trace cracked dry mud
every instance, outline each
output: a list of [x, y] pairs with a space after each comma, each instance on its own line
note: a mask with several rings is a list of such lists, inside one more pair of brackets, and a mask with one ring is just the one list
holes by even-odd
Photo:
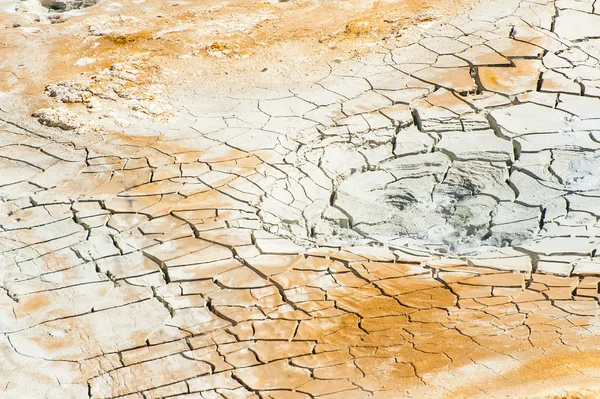
[[600, 233], [600, 3], [596, 0], [514, 0], [477, 3], [345, 2], [233, 3], [46, 1], [0, 1], [0, 292], [0, 398], [236, 399], [439, 398], [600, 398]]

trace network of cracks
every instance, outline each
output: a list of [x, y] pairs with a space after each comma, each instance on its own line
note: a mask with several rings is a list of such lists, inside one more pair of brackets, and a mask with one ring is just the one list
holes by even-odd
[[[429, 28], [418, 42], [403, 47], [377, 48], [359, 59], [334, 63], [327, 78], [280, 93], [265, 91], [211, 101], [188, 128], [153, 136], [108, 133], [97, 141], [62, 134], [1, 110], [0, 181], [0, 385], [8, 398], [290, 398], [498, 398], [537, 393], [548, 388], [576, 385], [592, 388], [600, 379], [600, 308], [598, 247], [600, 118], [600, 18], [593, 1], [492, 2], [462, 17]], [[46, 88], [57, 103], [105, 101], [91, 82], [59, 82]], [[77, 117], [46, 110], [35, 115], [39, 122], [68, 131], [83, 128]], [[128, 81], [127, 73], [110, 77]]]

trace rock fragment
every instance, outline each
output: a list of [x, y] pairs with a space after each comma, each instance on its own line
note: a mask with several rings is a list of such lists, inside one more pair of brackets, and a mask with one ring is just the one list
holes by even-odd
[[41, 124], [51, 127], [57, 127], [63, 130], [73, 130], [82, 126], [82, 124], [77, 116], [66, 108], [45, 108], [35, 111], [31, 116], [36, 117]]

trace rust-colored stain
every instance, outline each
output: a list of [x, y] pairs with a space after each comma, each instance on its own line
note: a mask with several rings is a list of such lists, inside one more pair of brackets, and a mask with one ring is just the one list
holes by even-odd
[[47, 307], [52, 304], [51, 298], [46, 294], [33, 294], [28, 296], [21, 299], [19, 303], [19, 311], [25, 314], [27, 313], [39, 311]]
[[[30, 95], [40, 93], [48, 83], [74, 79], [82, 73], [94, 74], [116, 63], [135, 61], [148, 61], [164, 67], [191, 65], [211, 80], [222, 79], [223, 71], [255, 70], [275, 59], [282, 66], [301, 66], [296, 62], [300, 57], [304, 68], [316, 62], [327, 62], [342, 54], [352, 54], [364, 51], [368, 43], [392, 36], [401, 35], [404, 29], [412, 24], [431, 20], [436, 15], [452, 13], [477, 3], [477, 0], [411, 1], [359, 1], [351, 3], [343, 1], [328, 1], [317, 4], [305, 1], [273, 4], [257, 1], [233, 1], [226, 4], [212, 0], [174, 4], [152, 0], [144, 3], [144, 11], [140, 14], [138, 4], [125, 3], [116, 11], [108, 11], [103, 4], [83, 10], [82, 15], [70, 17], [60, 24], [42, 25], [42, 32], [29, 34], [26, 40], [15, 30], [9, 31], [7, 39], [20, 49], [18, 58], [28, 65], [26, 69], [11, 62], [1, 71], [9, 78], [0, 80], [3, 89], [16, 90], [23, 86]], [[3, 47], [0, 51], [0, 59], [15, 61], [13, 48]], [[73, 66], [77, 60], [85, 57], [95, 59], [91, 65]], [[6, 15], [0, 22], [8, 26], [14, 22]], [[226, 58], [214, 58], [210, 53], [215, 51]], [[181, 56], [191, 57], [192, 62], [177, 59]], [[37, 99], [33, 105], [40, 107], [46, 105]], [[35, 64], [28, 62], [33, 56], [38, 60]], [[43, 42], [44, 51], [35, 51]], [[290, 50], [296, 56], [290, 60]], [[19, 77], [15, 82], [10, 76]]]
[[[260, 203], [265, 197], [279, 201], [283, 209], [307, 219], [298, 202], [334, 201], [318, 197], [335, 178], [317, 176], [317, 168], [297, 174], [316, 183], [291, 194], [295, 158], [283, 160], [301, 141], [282, 134], [264, 144], [257, 135], [234, 141], [252, 123], [239, 116], [249, 107], [277, 127], [277, 117], [261, 109], [261, 93], [250, 92], [246, 103], [233, 95], [235, 85], [261, 87], [264, 81], [317, 75], [321, 67], [343, 63], [337, 59], [368, 52], [371, 45], [401, 38], [409, 27], [475, 4], [476, 0], [279, 2], [209, 0], [177, 3], [149, 0], [142, 5], [127, 2], [116, 11], [104, 2], [68, 17], [66, 22], [6, 34], [6, 41], [15, 44], [0, 49], [0, 90], [19, 95], [31, 109], [53, 103], [43, 94], [46, 85], [63, 81], [82, 83], [86, 99], [59, 104], [86, 113], [96, 98], [122, 103], [160, 100], [162, 92], [192, 82], [207, 101], [225, 102], [215, 126], [201, 126], [205, 113], [188, 111], [186, 123], [198, 119], [199, 130], [162, 133], [158, 122], [155, 131], [95, 127], [102, 141], [52, 141], [40, 135], [22, 142], [44, 154], [60, 153], [61, 170], [68, 170], [68, 161], [82, 166], [40, 193], [26, 191], [15, 203], [27, 223], [41, 209], [50, 215], [57, 203], [69, 214], [54, 231], [73, 230], [57, 244], [41, 233], [30, 246], [48, 252], [46, 262], [15, 261], [6, 284], [29, 293], [5, 300], [7, 313], [16, 327], [2, 332], [10, 339], [8, 364], [18, 365], [21, 355], [41, 368], [56, 359], [58, 367], [78, 366], [72, 381], [83, 382], [85, 395], [106, 398], [116, 396], [172, 397], [205, 390], [207, 397], [315, 398], [418, 397], [463, 398], [532, 396], [548, 389], [579, 385], [590, 387], [600, 379], [598, 279], [539, 275], [532, 270], [506, 271], [495, 257], [488, 268], [461, 261], [446, 264], [433, 257], [407, 264], [386, 247], [316, 247], [306, 251], [274, 222], [267, 228]], [[475, 91], [501, 93], [505, 99], [537, 88], [541, 66], [540, 37], [494, 40], [493, 50], [510, 60], [510, 66], [411, 66], [405, 76], [438, 91], [422, 100], [423, 108], [473, 116], [466, 102]], [[98, 280], [110, 287], [96, 292], [100, 300], [74, 312], [65, 305], [76, 301], [68, 290]], [[355, 106], [367, 123], [377, 123], [366, 104]], [[554, 398], [593, 398], [593, 391], [575, 391]], [[269, 192], [257, 182], [272, 179], [282, 190]], [[278, 98], [291, 98], [313, 106], [287, 88]], [[331, 123], [339, 126], [341, 111], [340, 105]], [[112, 106], [100, 110], [101, 119], [113, 111]], [[67, 386], [71, 375], [54, 379]], [[379, 137], [365, 140], [373, 150]], [[52, 283], [52, 293], [37, 293]], [[14, 226], [24, 238], [31, 232]], [[398, 124], [380, 128], [397, 132]], [[16, 45], [22, 49], [9, 63]], [[286, 105], [278, 112], [297, 112]], [[67, 295], [65, 303], [52, 298]], [[352, 132], [348, 142], [361, 137]]]

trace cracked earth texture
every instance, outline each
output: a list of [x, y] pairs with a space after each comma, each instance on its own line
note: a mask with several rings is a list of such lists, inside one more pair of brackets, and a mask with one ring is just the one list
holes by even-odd
[[[260, 49], [261, 25], [280, 13], [304, 12], [304, 3], [263, 5], [220, 43], [192, 23], [201, 14], [185, 2], [163, 5], [58, 0], [40, 3], [3, 1], [0, 65], [0, 398], [234, 399], [441, 398], [599, 398], [600, 386], [600, 233], [600, 2], [583, 0], [492, 1], [453, 11], [453, 17], [432, 20], [432, 10], [422, 9], [409, 24], [376, 23], [377, 7], [401, 7], [393, 3], [377, 4], [369, 21], [348, 20], [318, 40], [332, 58], [304, 45], [313, 32], [295, 37], [299, 58], [265, 63], [273, 47], [282, 57], [295, 48], [283, 40]], [[156, 32], [138, 30], [144, 24], [127, 12], [141, 8], [147, 14], [183, 12], [187, 20], [164, 18]], [[222, 25], [224, 9], [213, 5], [214, 18]], [[202, 48], [193, 45], [195, 36], [207, 41]]]

